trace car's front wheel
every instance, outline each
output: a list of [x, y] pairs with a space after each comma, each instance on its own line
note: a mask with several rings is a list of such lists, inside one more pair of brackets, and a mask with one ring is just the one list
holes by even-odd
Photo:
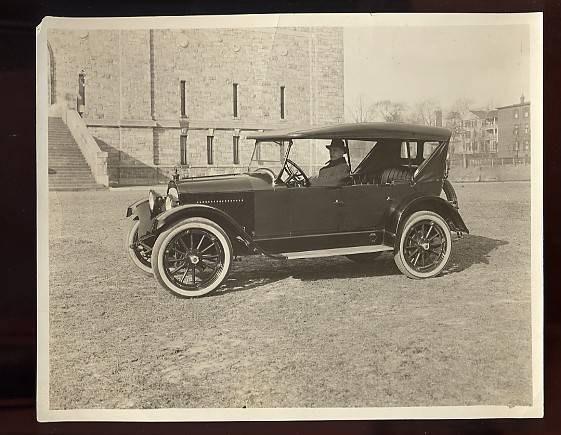
[[451, 249], [451, 233], [448, 224], [440, 215], [430, 211], [419, 211], [411, 215], [407, 220], [399, 236], [399, 245], [394, 255], [394, 259], [400, 271], [410, 278], [419, 279], [437, 276], [445, 267], [450, 257]]
[[228, 275], [232, 262], [232, 246], [229, 237], [221, 227], [212, 221], [202, 218], [189, 218], [178, 223], [158, 236], [153, 250], [152, 263], [155, 277], [162, 286], [173, 294], [184, 297], [196, 297], [206, 295], [216, 290]]

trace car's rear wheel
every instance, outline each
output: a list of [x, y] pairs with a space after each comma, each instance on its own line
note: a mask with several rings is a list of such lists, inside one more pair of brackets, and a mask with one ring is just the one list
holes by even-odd
[[419, 211], [411, 215], [407, 220], [399, 236], [399, 245], [394, 255], [394, 259], [400, 271], [410, 278], [419, 279], [428, 278], [436, 276], [444, 269], [450, 257], [451, 249], [451, 233], [448, 225], [444, 219], [436, 213], [429, 211]]
[[138, 229], [141, 221], [135, 220], [129, 230], [126, 240], [128, 254], [132, 263], [143, 272], [150, 275], [153, 274], [151, 263], [152, 246], [144, 242], [139, 242], [138, 233]]
[[221, 227], [212, 221], [202, 218], [191, 218], [182, 221], [160, 234], [155, 243], [152, 259], [154, 274], [158, 282], [167, 290], [176, 295], [184, 297], [195, 297], [207, 295], [217, 289], [229, 273], [232, 262], [232, 246], [229, 237]]
[[365, 253], [346, 255], [348, 259], [358, 263], [370, 263], [377, 259], [382, 253], [383, 252], [372, 252], [370, 253]]

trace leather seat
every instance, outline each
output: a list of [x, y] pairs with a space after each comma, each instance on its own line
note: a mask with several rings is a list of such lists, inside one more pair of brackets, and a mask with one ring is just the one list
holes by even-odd
[[390, 184], [394, 181], [399, 180], [411, 180], [414, 174], [415, 168], [411, 168], [406, 166], [401, 166], [397, 167], [393, 167], [387, 168], [382, 172], [380, 179], [380, 184]]

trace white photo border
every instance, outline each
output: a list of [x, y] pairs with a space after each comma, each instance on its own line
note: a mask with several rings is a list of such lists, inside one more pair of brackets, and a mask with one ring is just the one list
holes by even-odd
[[37, 140], [36, 144], [37, 184], [37, 405], [37, 419], [41, 422], [64, 421], [270, 421], [412, 419], [542, 418], [544, 397], [543, 382], [543, 157], [543, 147], [533, 146], [531, 150], [531, 306], [532, 330], [532, 383], [533, 401], [531, 406], [461, 406], [339, 408], [246, 408], [136, 409], [90, 409], [50, 410], [49, 402], [49, 238], [47, 138], [48, 104], [47, 35], [48, 29], [92, 29], [195, 28], [238, 28], [318, 26], [331, 27], [405, 26], [528, 25], [530, 29], [530, 75], [532, 102], [531, 109], [531, 143], [543, 144], [543, 13], [497, 14], [393, 14], [290, 14], [170, 17], [92, 18], [67, 18], [45, 17], [36, 32], [36, 62]]

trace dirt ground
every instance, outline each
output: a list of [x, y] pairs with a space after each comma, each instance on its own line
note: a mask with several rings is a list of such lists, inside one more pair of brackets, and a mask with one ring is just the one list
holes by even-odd
[[371, 265], [359, 265], [340, 257], [280, 262], [254, 256], [235, 263], [225, 289], [215, 296], [189, 300], [176, 298], [158, 286], [155, 280], [137, 271], [128, 261], [123, 242], [130, 223], [124, 216], [128, 204], [147, 195], [147, 190], [50, 193], [50, 409], [93, 408], [426, 406], [437, 405], [531, 405], [530, 240], [530, 183], [455, 184], [462, 214], [472, 234], [454, 243], [451, 261], [444, 276], [415, 282], [400, 274], [390, 255], [385, 254]]

